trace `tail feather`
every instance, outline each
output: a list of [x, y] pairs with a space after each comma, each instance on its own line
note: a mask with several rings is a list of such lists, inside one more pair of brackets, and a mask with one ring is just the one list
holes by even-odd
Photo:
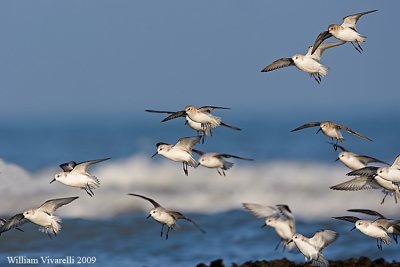
[[222, 170], [223, 168], [223, 170], [227, 170], [231, 168], [234, 164], [230, 162], [226, 161], [224, 161], [223, 166]]
[[328, 73], [329, 68], [323, 65], [322, 64], [319, 70], [318, 69], [318, 74], [323, 77], [327, 75]]
[[312, 265], [315, 266], [325, 267], [329, 266], [329, 263], [324, 257], [321, 253], [319, 253], [317, 259], [313, 259], [312, 261]]

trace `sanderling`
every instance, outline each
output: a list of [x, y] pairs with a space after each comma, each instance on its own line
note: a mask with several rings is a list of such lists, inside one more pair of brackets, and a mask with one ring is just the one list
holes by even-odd
[[160, 142], [156, 144], [158, 150], [151, 156], [153, 157], [158, 154], [162, 155], [167, 158], [174, 161], [183, 163], [183, 170], [186, 176], [188, 173], [188, 168], [187, 170], [188, 165], [192, 167], [197, 167], [197, 162], [192, 156], [192, 149], [201, 139], [200, 135], [195, 137], [185, 137], [178, 140], [175, 145]]
[[337, 239], [339, 235], [337, 232], [330, 230], [325, 230], [321, 229], [315, 233], [313, 237], [308, 238], [298, 233], [294, 234], [292, 238], [288, 243], [294, 242], [299, 250], [300, 250], [305, 257], [306, 261], [310, 261], [313, 266], [328, 266], [329, 264], [328, 260], [326, 260], [321, 252], [323, 249], [332, 243]]
[[376, 238], [376, 243], [379, 250], [382, 250], [382, 243], [387, 244], [391, 243], [391, 239], [388, 235], [388, 229], [391, 227], [399, 228], [396, 225], [400, 223], [400, 220], [391, 220], [382, 218], [374, 220], [363, 220], [357, 217], [351, 216], [341, 216], [339, 217], [332, 217], [335, 219], [342, 220], [354, 223], [356, 225], [350, 230], [352, 231], [357, 228], [361, 232], [366, 235], [371, 237]]
[[151, 209], [149, 214], [147, 217], [147, 219], [151, 217], [162, 225], [161, 232], [161, 238], [163, 235], [163, 230], [165, 225], [167, 226], [166, 239], [168, 239], [168, 236], [170, 229], [175, 229], [176, 223], [177, 220], [182, 219], [190, 222], [199, 230], [204, 234], [206, 233], [198, 224], [189, 218], [185, 216], [181, 213], [176, 211], [168, 210], [164, 208], [158, 203], [152, 199], [138, 194], [129, 193], [128, 195], [139, 197], [144, 199], [150, 202], [154, 207], [155, 208]]
[[193, 153], [194, 152], [200, 155], [200, 157], [198, 160], [199, 164], [205, 167], [210, 168], [215, 168], [219, 174], [225, 176], [225, 170], [227, 170], [231, 168], [234, 164], [225, 160], [225, 158], [232, 158], [244, 160], [253, 161], [253, 159], [241, 157], [229, 154], [213, 153], [206, 153], [196, 149], [193, 149]]
[[52, 238], [51, 234], [57, 235], [61, 228], [60, 221], [61, 223], [61, 218], [53, 215], [56, 210], [62, 206], [70, 203], [79, 197], [69, 197], [67, 198], [63, 198], [48, 200], [40, 206], [41, 207], [28, 209], [21, 213], [15, 215], [5, 222], [0, 228], [0, 234], [13, 228], [19, 227], [21, 225], [29, 221], [36, 224], [40, 226], [39, 230], [47, 234], [51, 238]]
[[54, 178], [50, 183], [50, 184], [56, 181], [60, 182], [68, 186], [81, 188], [85, 190], [89, 196], [93, 196], [94, 194], [92, 190], [99, 187], [100, 183], [97, 177], [93, 176], [88, 173], [88, 168], [92, 165], [109, 159], [111, 158], [104, 158], [102, 159], [92, 160], [79, 163], [72, 161], [59, 165], [63, 170], [63, 172], [57, 173]]
[[252, 214], [258, 218], [265, 218], [265, 222], [261, 227], [269, 226], [275, 229], [276, 232], [281, 239], [275, 248], [276, 251], [282, 244], [284, 251], [286, 247], [289, 251], [296, 247], [292, 243], [288, 244], [288, 241], [292, 239], [293, 236], [296, 232], [295, 219], [291, 212], [290, 208], [286, 205], [275, 205], [277, 206], [264, 205], [253, 203], [242, 203], [243, 207], [251, 212]]
[[319, 126], [319, 130], [315, 133], [319, 133], [321, 130], [323, 134], [324, 134], [332, 139], [332, 140], [336, 139], [335, 150], [337, 149], [336, 145], [340, 140], [341, 142], [345, 140], [340, 130], [344, 130], [354, 135], [366, 140], [372, 141], [372, 140], [358, 133], [343, 125], [341, 125], [331, 121], [323, 121], [321, 122], [313, 122], [307, 123], [303, 125], [292, 130], [290, 131], [292, 132], [300, 130], [307, 128]]
[[215, 109], [230, 109], [230, 108], [214, 106], [205, 106], [197, 108], [192, 105], [187, 105], [184, 110], [179, 111], [175, 112], [162, 120], [163, 122], [180, 117], [187, 116], [193, 121], [201, 124], [204, 131], [211, 131], [211, 129], [216, 127], [222, 125], [229, 128], [240, 131], [240, 128], [223, 123], [220, 118], [213, 115], [210, 113]]
[[329, 143], [331, 144], [335, 147], [337, 147], [341, 150], [336, 161], [340, 161], [346, 166], [352, 170], [355, 170], [360, 169], [366, 167], [368, 163], [373, 163], [373, 162], [385, 164], [389, 165], [387, 163], [375, 158], [368, 156], [364, 155], [360, 155], [349, 151], [342, 146], [333, 143]]
[[372, 10], [370, 11], [362, 12], [344, 17], [341, 25], [336, 24], [332, 24], [328, 26], [328, 30], [320, 33], [316, 39], [315, 44], [314, 42], [312, 53], [315, 51], [324, 40], [333, 36], [338, 39], [343, 41], [352, 43], [352, 44], [357, 51], [361, 53], [362, 49], [363, 50], [360, 44], [364, 42], [366, 37], [359, 34], [356, 29], [356, 25], [361, 16], [374, 12], [379, 10]]
[[333, 42], [331, 43], [327, 43], [319, 47], [316, 53], [311, 54], [312, 47], [311, 45], [305, 55], [300, 54], [296, 54], [291, 57], [293, 58], [282, 58], [275, 61], [270, 64], [260, 71], [263, 72], [268, 72], [277, 69], [290, 66], [296, 66], [300, 70], [310, 74], [311, 78], [312, 76], [319, 84], [321, 81], [321, 77], [327, 75], [328, 68], [320, 63], [320, 59], [325, 49], [341, 45], [345, 42]]
[[[385, 220], [389, 219], [387, 218], [380, 213], [379, 212], [367, 209], [350, 209], [346, 211], [352, 212], [356, 212], [365, 214], [377, 217], [381, 219], [387, 219]], [[397, 245], [398, 242], [398, 237], [400, 234], [400, 226], [398, 225], [392, 225], [394, 226], [390, 226], [387, 230], [387, 233], [392, 234], [393, 239], [394, 239]]]
[[[210, 127], [203, 127], [203, 124], [192, 120], [186, 113], [185, 116], [184, 114], [186, 122], [184, 123], [197, 132], [197, 134], [201, 136], [202, 138], [202, 143], [204, 143], [204, 140], [206, 136], [211, 136], [212, 134], [212, 128]], [[177, 112], [169, 111], [149, 110], [144, 110], [147, 112], [155, 113], [172, 114], [176, 113]], [[241, 129], [237, 127], [230, 125], [227, 124], [221, 121], [219, 126], [222, 126], [236, 130], [240, 131]], [[209, 113], [212, 109], [212, 107], [208, 107]], [[199, 109], [206, 108], [204, 107], [203, 107]]]

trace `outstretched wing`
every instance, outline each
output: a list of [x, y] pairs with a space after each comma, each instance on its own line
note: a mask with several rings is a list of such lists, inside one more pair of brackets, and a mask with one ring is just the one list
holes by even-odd
[[327, 246], [332, 243], [337, 239], [339, 235], [337, 232], [330, 230], [326, 230], [320, 229], [322, 230], [317, 231], [312, 238], [311, 238], [307, 241], [314, 246], [319, 250], [321, 250], [325, 248]]
[[347, 221], [353, 223], [354, 223], [359, 220], [361, 220], [357, 217], [351, 216], [342, 216], [340, 217], [332, 217], [332, 218], [340, 220]]
[[290, 66], [294, 66], [295, 65], [294, 62], [291, 58], [282, 58], [273, 62], [267, 66], [263, 69], [262, 68], [261, 72], [268, 72], [273, 70]]
[[189, 151], [201, 140], [201, 136], [197, 136], [193, 137], [186, 137], [180, 138], [174, 146], [174, 147], [179, 148], [185, 151]]
[[197, 149], [192, 149], [193, 152], [201, 156], [202, 155], [206, 153]]
[[371, 177], [364, 176], [360, 176], [336, 185], [330, 187], [330, 189], [337, 190], [352, 191], [365, 190], [374, 189], [378, 189], [382, 188], [375, 180], [370, 178]]
[[387, 163], [378, 159], [368, 156], [364, 155], [356, 155], [355, 157], [359, 159], [359, 160], [365, 164], [374, 162], [379, 163], [385, 164], [387, 165], [391, 165]]
[[170, 114], [176, 113], [172, 111], [166, 111], [152, 110], [147, 109], [145, 110], [146, 112], [155, 113]]
[[315, 53], [315, 52], [319, 47], [323, 41], [333, 36], [332, 35], [329, 31], [323, 31], [325, 32], [321, 32], [317, 37], [312, 47], [311, 55]]
[[13, 216], [10, 219], [6, 220], [2, 220], [3, 224], [4, 223], [0, 228], [0, 235], [4, 232], [8, 231], [14, 228], [19, 229], [21, 232], [22, 230], [18, 228], [20, 226], [24, 224], [29, 221], [23, 217], [25, 216], [21, 213]]
[[217, 109], [231, 109], [231, 108], [216, 106], [203, 106], [197, 109], [199, 110], [197, 111], [201, 112], [205, 112], [210, 113], [212, 110]]
[[77, 164], [73, 170], [72, 169], [71, 173], [87, 173], [88, 168], [92, 165], [97, 163], [111, 159], [112, 158], [102, 158], [104, 159], [99, 159], [88, 161], [82, 162]]
[[70, 203], [75, 200], [79, 198], [80, 197], [67, 197], [69, 198], [65, 198], [53, 199], [49, 200], [42, 204], [39, 208], [40, 211], [50, 214], [52, 214], [60, 207]]
[[152, 203], [154, 207], [155, 208], [162, 207], [161, 205], [154, 200], [145, 196], [137, 194], [131, 193], [127, 194], [129, 195], [139, 197], [144, 199]]
[[207, 232], [199, 226], [196, 222], [185, 216], [182, 213], [174, 211], [166, 211], [176, 220], [183, 219], [190, 222], [200, 231], [204, 234]]
[[77, 164], [75, 161], [70, 161], [66, 163], [64, 163], [59, 165], [59, 167], [63, 169], [64, 172], [68, 172], [72, 171]]
[[321, 122], [309, 122], [311, 123], [307, 123], [292, 130], [290, 131], [292, 132], [307, 128], [318, 126], [320, 126]]
[[238, 131], [242, 131], [241, 130], [240, 128], [235, 126], [229, 125], [223, 122], [221, 122], [220, 125], [225, 127], [233, 129]]
[[313, 54], [311, 54], [312, 58], [319, 61], [321, 58], [321, 57], [325, 50], [330, 48], [342, 45], [346, 42], [343, 41], [340, 41], [336, 42], [329, 42], [320, 44]]
[[393, 164], [392, 163], [392, 168], [395, 168], [400, 169], [400, 155], [398, 155], [395, 160]]
[[347, 28], [351, 28], [356, 29], [356, 25], [361, 16], [378, 11], [377, 9], [375, 10], [373, 10], [364, 12], [356, 13], [358, 14], [349, 15], [343, 18], [343, 22], [341, 25], [342, 27]]
[[242, 157], [229, 154], [217, 154], [217, 157], [228, 158], [232, 158], [239, 159], [243, 160], [254, 161], [254, 159], [248, 158], [246, 158]]
[[379, 212], [367, 209], [349, 209], [346, 211], [353, 212], [361, 213], [365, 214], [379, 217], [383, 219], [386, 219], [386, 217], [379, 213]]
[[274, 206], [258, 204], [254, 203], [242, 203], [243, 208], [244, 208], [251, 212], [255, 217], [260, 218], [266, 218], [266, 217], [279, 214], [279, 212], [278, 208]]
[[161, 122], [170, 121], [168, 120], [174, 119], [180, 117], [182, 117], [186, 116], [186, 111], [182, 110], [184, 111], [178, 111], [173, 113], [162, 120]]
[[377, 174], [378, 167], [370, 166], [368, 166], [366, 167], [352, 171], [346, 174], [346, 175], [351, 176], [360, 176], [375, 177]]
[[339, 128], [344, 130], [354, 135], [366, 140], [371, 141], [373, 141], [367, 137], [364, 136], [358, 133], [343, 125], [339, 125]]

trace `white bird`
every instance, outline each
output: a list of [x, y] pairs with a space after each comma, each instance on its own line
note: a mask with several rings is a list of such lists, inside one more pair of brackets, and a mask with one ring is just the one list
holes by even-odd
[[387, 245], [391, 243], [391, 239], [388, 235], [388, 228], [395, 226], [400, 223], [400, 220], [379, 219], [373, 220], [363, 220], [357, 217], [351, 216], [342, 216], [340, 217], [332, 217], [335, 219], [342, 220], [354, 223], [356, 225], [350, 230], [352, 231], [357, 228], [361, 232], [366, 235], [370, 237], [376, 238], [376, 243], [379, 250], [382, 250], [382, 245], [383, 243]]
[[[163, 122], [180, 117], [188, 116], [191, 120], [200, 124], [203, 131], [210, 131], [211, 134], [211, 129], [215, 128], [221, 125], [236, 130], [240, 131], [241, 129], [237, 127], [226, 124], [221, 121], [221, 118], [213, 115], [210, 113], [215, 109], [230, 109], [230, 108], [214, 106], [205, 106], [198, 108], [192, 105], [187, 105], [184, 110], [178, 111], [173, 113], [167, 117], [160, 122]], [[197, 128], [197, 124], [195, 127]]]
[[341, 25], [336, 24], [332, 24], [328, 26], [328, 30], [320, 33], [316, 39], [315, 44], [314, 42], [312, 53], [317, 49], [324, 40], [333, 36], [336, 38], [345, 42], [351, 42], [355, 49], [359, 52], [363, 51], [361, 45], [365, 40], [366, 37], [359, 34], [356, 29], [356, 25], [361, 16], [374, 12], [379, 10], [372, 10], [370, 11], [362, 12], [344, 17]]
[[151, 217], [162, 225], [161, 232], [161, 238], [163, 235], [163, 230], [165, 225], [167, 226], [166, 239], [168, 239], [168, 237], [170, 229], [175, 229], [177, 220], [182, 219], [190, 222], [200, 231], [204, 234], [206, 233], [198, 224], [189, 218], [185, 216], [181, 213], [179, 212], [166, 209], [163, 207], [158, 203], [152, 199], [142, 195], [130, 193], [128, 195], [139, 197], [148, 201], [154, 206], [154, 208], [150, 210], [149, 216], [148, 214], [147, 219]]
[[215, 168], [219, 174], [225, 176], [225, 170], [227, 170], [231, 168], [234, 164], [230, 162], [225, 160], [227, 158], [232, 158], [244, 160], [253, 161], [253, 159], [241, 157], [229, 154], [213, 153], [206, 153], [196, 149], [193, 149], [193, 153], [194, 152], [200, 155], [200, 157], [198, 160], [199, 164], [205, 167], [210, 168]]
[[307, 53], [304, 55], [300, 54], [296, 54], [291, 57], [293, 58], [281, 58], [273, 62], [260, 71], [262, 72], [268, 72], [273, 70], [290, 66], [296, 66], [298, 69], [307, 73], [312, 77], [319, 83], [321, 82], [321, 77], [326, 76], [328, 72], [328, 68], [320, 63], [321, 56], [326, 49], [344, 44], [346, 42], [330, 42], [332, 43], [327, 43], [319, 46], [316, 53], [312, 54], [311, 52], [313, 48], [312, 46], [309, 47]]
[[[204, 143], [204, 140], [206, 136], [212, 136], [212, 128], [210, 127], [204, 127], [203, 124], [192, 120], [186, 113], [185, 116], [184, 114], [186, 122], [184, 123], [197, 132], [197, 134], [201, 136], [202, 138], [202, 143]], [[177, 112], [169, 111], [149, 110], [144, 110], [147, 112], [156, 113], [173, 114], [177, 115]], [[238, 131], [242, 130], [241, 129], [235, 126], [229, 125], [221, 121], [219, 126], [222, 126], [233, 129]], [[205, 110], [209, 113], [214, 109], [218, 108], [223, 109], [227, 109], [227, 108], [208, 106], [204, 107], [199, 108]], [[180, 115], [179, 111], [178, 112]]]
[[63, 170], [63, 172], [57, 173], [54, 178], [50, 183], [57, 181], [68, 186], [81, 188], [86, 191], [88, 195], [92, 197], [94, 195], [93, 190], [101, 185], [98, 178], [88, 173], [88, 168], [92, 165], [109, 159], [111, 158], [104, 158], [102, 159], [92, 160], [79, 163], [72, 161], [59, 165]]
[[200, 135], [195, 137], [184, 137], [179, 139], [175, 145], [160, 142], [156, 144], [157, 150], [152, 156], [153, 157], [158, 154], [162, 155], [167, 158], [174, 161], [183, 163], [183, 170], [186, 176], [188, 174], [188, 168], [187, 170], [188, 165], [192, 167], [197, 167], [197, 161], [193, 158], [192, 153], [192, 149], [201, 139]]
[[55, 236], [58, 234], [61, 229], [61, 218], [53, 215], [56, 210], [62, 206], [70, 203], [79, 197], [69, 197], [67, 198], [51, 199], [42, 204], [40, 207], [28, 209], [21, 213], [15, 215], [5, 222], [0, 228], [0, 234], [11, 229], [16, 228], [25, 223], [29, 221], [40, 226], [39, 230], [47, 234], [52, 239], [51, 233]]
[[315, 133], [319, 133], [321, 130], [324, 135], [325, 135], [331, 138], [332, 140], [336, 139], [335, 150], [337, 149], [337, 144], [339, 141], [342, 142], [345, 140], [340, 130], [344, 130], [354, 135], [366, 140], [371, 141], [373, 141], [372, 140], [358, 133], [343, 125], [341, 125], [331, 121], [322, 121], [320, 122], [313, 122], [307, 123], [292, 130], [291, 132], [293, 132], [307, 128], [314, 127], [318, 126], [319, 128], [317, 132]]
[[372, 162], [387, 164], [387, 163], [375, 158], [368, 156], [364, 155], [360, 155], [349, 151], [342, 146], [335, 144], [331, 143], [334, 147], [338, 147], [341, 150], [336, 161], [340, 160], [344, 165], [352, 170], [355, 170], [360, 169], [366, 167], [368, 163], [374, 163]]
[[287, 247], [288, 250], [292, 250], [296, 247], [292, 243], [288, 244], [288, 241], [292, 239], [293, 236], [296, 232], [295, 219], [288, 205], [278, 205], [272, 206], [253, 203], [242, 203], [243, 207], [249, 211], [255, 216], [259, 218], [265, 219], [265, 223], [261, 227], [269, 226], [275, 229], [276, 232], [280, 238], [280, 241], [275, 248], [276, 251], [282, 244], [284, 251]]
[[288, 243], [294, 242], [299, 250], [300, 250], [305, 257], [305, 260], [310, 262], [314, 266], [328, 266], [329, 264], [328, 260], [326, 260], [321, 252], [323, 249], [332, 243], [338, 238], [339, 234], [334, 231], [330, 230], [320, 230], [315, 233], [313, 237], [308, 238], [298, 233], [294, 234], [292, 238]]

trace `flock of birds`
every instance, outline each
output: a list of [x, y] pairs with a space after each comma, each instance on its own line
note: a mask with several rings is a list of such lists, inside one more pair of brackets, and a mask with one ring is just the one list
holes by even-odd
[[[214, 106], [205, 106], [198, 108], [192, 105], [187, 105], [184, 110], [176, 111], [145, 110], [152, 113], [169, 114], [162, 122], [181, 117], [186, 119], [186, 124], [197, 132], [197, 136], [180, 138], [175, 144], [171, 144], [160, 142], [156, 144], [157, 150], [153, 157], [159, 154], [170, 160], [182, 163], [185, 175], [189, 175], [188, 166], [195, 168], [199, 166], [216, 169], [220, 175], [226, 175], [225, 171], [234, 165], [226, 159], [232, 158], [251, 161], [252, 159], [229, 154], [204, 152], [194, 148], [199, 143], [204, 143], [205, 138], [212, 135], [215, 128], [220, 125], [240, 132], [240, 128], [224, 123], [220, 118], [210, 113], [214, 110], [224, 110], [229, 108]], [[337, 143], [344, 141], [341, 129], [360, 138], [370, 141], [372, 140], [343, 125], [330, 121], [307, 123], [292, 130], [292, 132], [312, 127], [318, 127], [317, 133], [321, 132], [333, 140], [331, 144], [335, 150], [341, 149], [337, 159], [352, 170], [348, 175], [357, 177], [330, 188], [336, 190], [350, 190], [381, 189], [385, 194], [382, 203], [388, 195], [393, 195], [396, 203], [400, 193], [400, 155], [391, 165], [370, 156], [356, 154], [347, 150]], [[276, 248], [280, 246], [284, 249], [293, 250], [298, 249], [312, 265], [327, 266], [328, 262], [321, 251], [339, 237], [335, 231], [325, 229], [317, 231], [313, 236], [309, 238], [297, 233], [294, 217], [288, 205], [278, 205], [274, 206], [251, 203], [243, 203], [243, 207], [259, 218], [265, 219], [265, 226], [273, 227], [281, 239]], [[361, 16], [378, 11], [374, 10], [345, 16], [341, 25], [333, 24], [329, 26], [328, 30], [319, 34], [313, 46], [310, 46], [306, 55], [297, 54], [290, 58], [281, 58], [266, 67], [261, 71], [265, 72], [284, 67], [294, 65], [301, 70], [308, 73], [319, 83], [322, 77], [326, 75], [328, 69], [319, 62], [322, 54], [325, 49], [341, 45], [349, 41], [359, 53], [363, 50], [361, 46], [365, 38], [356, 31], [356, 24]], [[40, 226], [39, 230], [45, 233], [51, 238], [59, 233], [61, 219], [53, 214], [57, 209], [78, 199], [78, 197], [69, 197], [48, 200], [37, 208], [30, 208], [7, 219], [0, 218], [0, 234], [13, 229], [24, 231], [19, 227], [29, 221]], [[393, 238], [396, 243], [400, 234], [400, 220], [392, 220], [375, 211], [366, 209], [352, 209], [348, 212], [355, 212], [373, 216], [375, 219], [367, 220], [352, 216], [333, 217], [333, 218], [354, 223], [353, 229], [357, 229], [363, 233], [376, 239], [378, 248], [382, 251], [382, 244], [389, 244]], [[90, 196], [94, 197], [94, 190], [100, 186], [99, 179], [88, 172], [88, 168], [93, 165], [110, 159], [110, 157], [78, 163], [71, 161], [60, 165], [63, 171], [56, 174], [50, 183], [57, 181], [65, 185], [82, 189]], [[169, 231], [175, 227], [177, 220], [183, 219], [191, 223], [204, 234], [203, 228], [191, 219], [179, 212], [167, 209], [153, 199], [139, 194], [131, 193], [127, 195], [144, 199], [154, 206], [150, 211], [147, 218], [151, 217], [162, 225], [161, 232], [161, 238], [164, 234], [164, 226], [168, 227], [164, 237], [168, 239]], [[323, 43], [323, 41], [333, 35], [339, 42]], [[380, 167], [367, 165], [374, 162], [384, 165]], [[193, 152], [199, 155], [198, 161], [193, 156]]]

